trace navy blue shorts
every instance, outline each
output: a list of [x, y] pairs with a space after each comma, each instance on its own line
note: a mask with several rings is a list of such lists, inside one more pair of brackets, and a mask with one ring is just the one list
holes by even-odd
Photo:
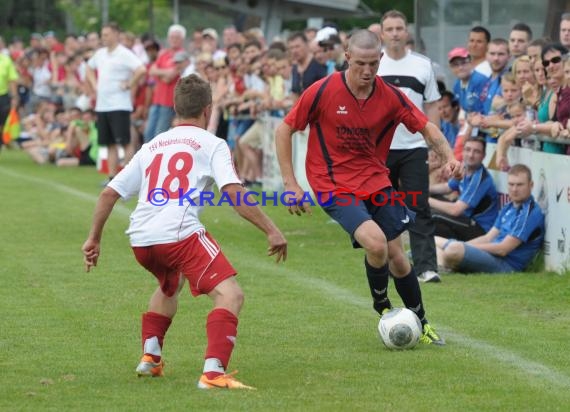
[[322, 202], [319, 202], [327, 214], [341, 225], [346, 232], [350, 235], [354, 248], [359, 248], [362, 246], [354, 239], [354, 233], [359, 226], [366, 221], [371, 220], [377, 223], [385, 235], [388, 241], [396, 239], [415, 219], [415, 213], [408, 209], [399, 196], [393, 196], [396, 192], [391, 187], [380, 190], [366, 199], [358, 199], [354, 194], [341, 194], [333, 195], [332, 198], [324, 197]]

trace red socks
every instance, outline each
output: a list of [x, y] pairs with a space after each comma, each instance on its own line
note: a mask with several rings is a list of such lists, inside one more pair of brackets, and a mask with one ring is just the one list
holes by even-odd
[[[206, 362], [206, 366], [204, 372], [210, 379], [222, 373], [227, 368], [235, 343], [237, 332], [238, 318], [232, 313], [225, 309], [218, 308], [213, 310], [208, 314], [206, 327], [208, 343], [205, 356]], [[142, 341], [144, 354], [152, 356], [154, 362], [160, 362], [161, 358], [161, 352], [163, 345], [164, 337], [171, 323], [171, 319], [166, 316], [153, 312], [147, 312], [142, 315]]]
[[144, 354], [151, 355], [154, 361], [158, 363], [161, 358], [161, 351], [163, 344], [164, 337], [172, 321], [169, 317], [153, 312], [147, 312], [142, 315], [142, 341]]
[[[225, 309], [218, 308], [211, 311], [208, 316], [206, 328], [207, 332], [207, 338], [208, 342], [205, 357], [206, 360], [214, 358], [219, 360], [225, 370], [227, 368], [235, 343], [237, 332], [238, 318], [232, 313]], [[205, 371], [207, 375], [211, 371]], [[214, 373], [215, 376], [220, 373]]]

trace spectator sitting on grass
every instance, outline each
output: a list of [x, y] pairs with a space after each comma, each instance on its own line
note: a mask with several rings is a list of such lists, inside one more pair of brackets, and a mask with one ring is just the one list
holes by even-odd
[[438, 255], [438, 264], [451, 270], [466, 273], [506, 273], [523, 271], [530, 263], [540, 249], [544, 238], [545, 220], [543, 212], [531, 194], [533, 185], [531, 171], [526, 165], [516, 164], [508, 171], [508, 192], [511, 202], [504, 206], [491, 229], [484, 235], [467, 242], [463, 242], [435, 236]]
[[95, 125], [96, 116], [94, 110], [87, 110], [81, 114], [81, 118], [72, 120], [69, 127], [66, 132], [65, 139], [65, 148], [62, 155], [56, 161], [56, 166], [94, 166], [96, 163], [98, 152], [97, 138], [98, 136], [96, 124]]

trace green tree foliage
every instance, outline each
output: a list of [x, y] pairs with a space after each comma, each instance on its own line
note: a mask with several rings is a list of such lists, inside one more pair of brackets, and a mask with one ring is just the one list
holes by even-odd
[[77, 33], [98, 30], [100, 26], [101, 15], [99, 5], [99, 1], [75, 0], [56, 0], [58, 8], [68, 16], [70, 26], [68, 29]]
[[[171, 21], [172, 9], [172, 0], [108, 0], [108, 20], [113, 21], [118, 23], [122, 29], [138, 33], [154, 31], [157, 25], [162, 26]], [[98, 30], [101, 28], [103, 16], [101, 7], [102, 5], [102, 0], [57, 0], [58, 7], [69, 16], [73, 30], [77, 32], [84, 32]]]
[[413, 22], [414, 18], [414, 12], [413, 8], [414, 4], [414, 0], [362, 0], [370, 9], [377, 13], [378, 17], [361, 19], [355, 18], [349, 18], [343, 19], [338, 22], [340, 27], [345, 30], [355, 28], [367, 28], [370, 24], [379, 22], [379, 17], [387, 11], [395, 9], [403, 13], [407, 18], [409, 22]]
[[[61, 39], [66, 32], [82, 33], [101, 29], [103, 0], [0, 0], [0, 34], [8, 39], [15, 35], [19, 35], [27, 42], [30, 32], [56, 31]], [[107, 0], [109, 21], [116, 21], [124, 29], [139, 34], [145, 32], [153, 32], [163, 37], [168, 26], [172, 21], [172, 0]], [[357, 27], [367, 27], [370, 23], [377, 22], [380, 15], [387, 10], [395, 8], [405, 13], [409, 19], [413, 20], [413, 0], [363, 0], [377, 15], [377, 17], [364, 19], [349, 18], [332, 20], [342, 29], [347, 30]], [[190, 13], [181, 12], [191, 6], [191, 2], [180, 0], [180, 21], [190, 29], [200, 26], [205, 27], [228, 23], [232, 18], [216, 16], [209, 12], [197, 10], [193, 7]], [[301, 29], [305, 27], [306, 20], [287, 23], [286, 28]]]
[[14, 36], [18, 36], [27, 41], [30, 33], [35, 32], [43, 32], [49, 30], [56, 30], [65, 28], [65, 19], [63, 13], [55, 7], [56, 0], [0, 0], [0, 33], [5, 39], [9, 40]]
[[[409, 22], [414, 22], [414, 0], [361, 0], [375, 13], [376, 17], [366, 18], [354, 18], [350, 17], [339, 19], [327, 19], [327, 21], [335, 22], [341, 30], [350, 30], [356, 28], [367, 28], [370, 24], [379, 22], [379, 19], [382, 14], [389, 10], [395, 9], [400, 11], [405, 14]], [[306, 21], [302, 21], [286, 22], [285, 27], [291, 30], [303, 30], [306, 26]]]

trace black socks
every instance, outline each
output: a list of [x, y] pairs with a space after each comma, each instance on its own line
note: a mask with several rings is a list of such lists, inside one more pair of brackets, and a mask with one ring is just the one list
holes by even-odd
[[373, 301], [373, 307], [381, 316], [384, 309], [391, 309], [392, 307], [387, 294], [389, 275], [388, 262], [380, 268], [376, 268], [370, 265], [365, 256], [364, 263], [365, 263], [366, 273]]

